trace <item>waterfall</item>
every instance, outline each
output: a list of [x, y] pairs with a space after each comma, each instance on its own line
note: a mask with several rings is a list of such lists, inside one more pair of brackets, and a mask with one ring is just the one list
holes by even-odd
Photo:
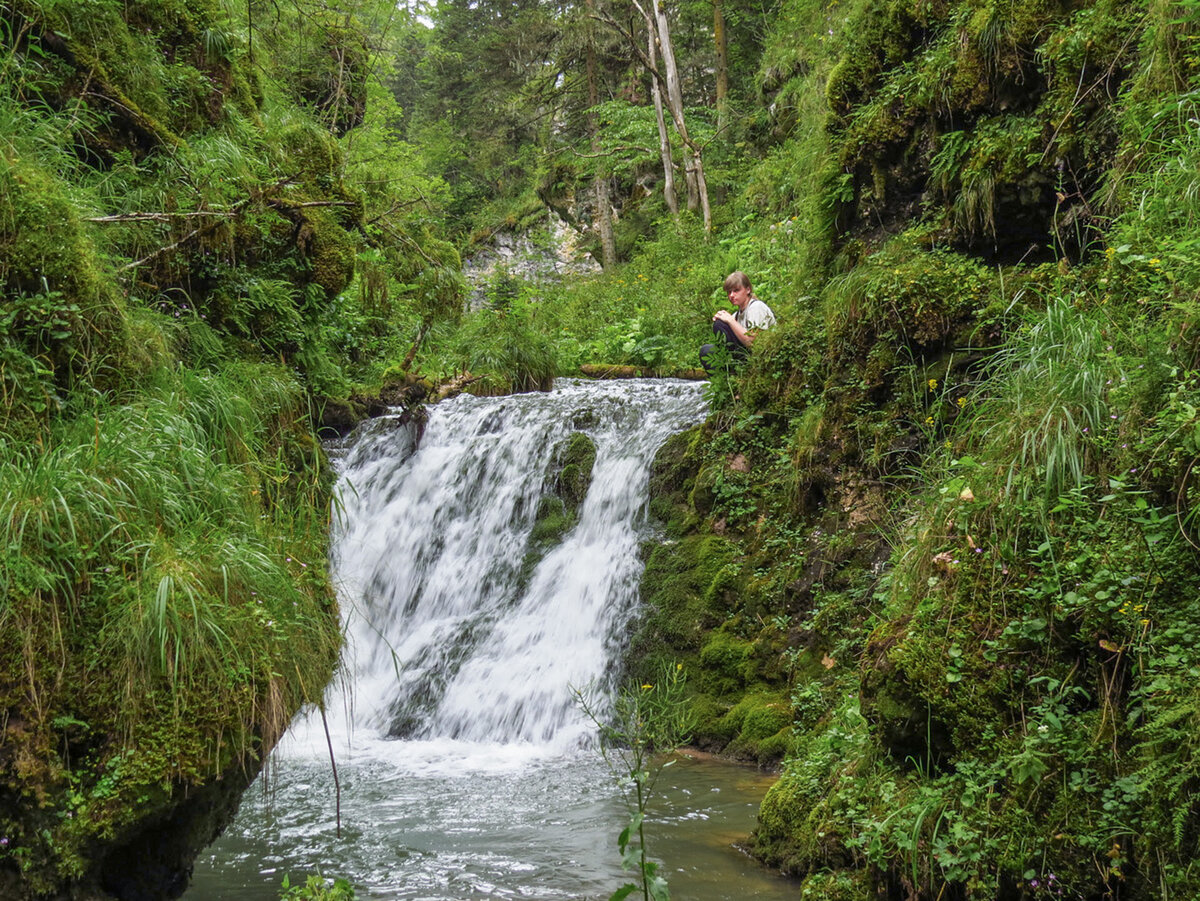
[[[611, 685], [614, 664], [636, 609], [640, 573], [639, 544], [646, 536], [647, 485], [652, 457], [668, 436], [699, 421], [705, 413], [702, 384], [634, 379], [620, 382], [563, 381], [552, 392], [483, 399], [464, 395], [432, 407], [421, 435], [397, 417], [382, 417], [361, 430], [338, 462], [340, 510], [333, 545], [333, 563], [347, 631], [345, 675], [352, 701], [345, 721], [358, 736], [422, 742], [481, 743], [563, 751], [586, 741], [591, 730], [574, 703], [572, 688]], [[529, 570], [526, 557], [554, 451], [574, 432], [584, 432], [597, 447], [592, 479], [574, 527]]]
[[[595, 731], [573, 704], [571, 687], [609, 687], [637, 605], [640, 542], [653, 535], [646, 513], [650, 463], [665, 438], [704, 417], [703, 386], [691, 382], [631, 381], [561, 384], [553, 392], [487, 399], [464, 396], [435, 405], [421, 434], [399, 415], [372, 420], [338, 450], [338, 511], [331, 552], [348, 639], [343, 667], [322, 715], [295, 721], [271, 768], [270, 791], [248, 791], [237, 819], [198, 867], [188, 901], [267, 901], [278, 898], [282, 873], [301, 885], [305, 873], [322, 872], [348, 878], [364, 896], [383, 901], [493, 901], [502, 897], [559, 901], [606, 897], [627, 880], [614, 839], [629, 817], [608, 771], [591, 746]], [[781, 882], [728, 843], [751, 829], [766, 782], [747, 794], [747, 771], [714, 761], [684, 758], [659, 781], [652, 848], [668, 862], [673, 892], [696, 901], [794, 898], [799, 886]], [[593, 477], [572, 529], [545, 548], [532, 533], [556, 449], [575, 432], [588, 434], [597, 448]]]

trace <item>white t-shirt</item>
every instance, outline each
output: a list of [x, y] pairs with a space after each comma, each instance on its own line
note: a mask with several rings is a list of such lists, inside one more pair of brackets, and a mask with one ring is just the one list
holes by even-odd
[[766, 303], [753, 296], [744, 311], [737, 311], [734, 316], [738, 323], [746, 330], [768, 329], [777, 323], [774, 314]]

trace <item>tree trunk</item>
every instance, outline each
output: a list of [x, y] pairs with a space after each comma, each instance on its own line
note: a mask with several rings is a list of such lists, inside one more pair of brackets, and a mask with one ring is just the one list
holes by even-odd
[[[703, 169], [702, 147], [689, 136], [685, 121], [682, 94], [670, 36], [669, 24], [665, 13], [658, 0], [652, 0], [651, 10], [647, 10], [638, 0], [631, 0], [632, 5], [641, 13], [650, 31], [656, 35], [663, 59], [662, 71], [657, 65], [653, 55], [653, 36], [649, 55], [644, 53], [632, 33], [609, 15], [601, 16], [601, 20], [625, 36], [634, 52], [640, 57], [653, 76], [656, 89], [655, 96], [661, 98], [661, 85], [665, 83], [667, 90], [667, 102], [674, 125], [685, 147], [685, 178], [688, 194], [688, 210], [702, 212], [705, 232], [711, 231], [711, 211]], [[660, 124], [660, 141], [662, 137], [662, 128]], [[664, 169], [669, 169], [664, 159]]]
[[[666, 204], [672, 216], [678, 216], [679, 209], [674, 180], [674, 165], [669, 136], [665, 120], [661, 91], [658, 81], [651, 72], [651, 91], [658, 129], [660, 154], [664, 172], [664, 196]], [[656, 36], [652, 22], [647, 18], [648, 34], [648, 54], [652, 70], [657, 67]]]
[[723, 132], [727, 123], [729, 83], [729, 63], [727, 30], [721, 0], [713, 0], [714, 20], [714, 36], [716, 59], [716, 92], [717, 126], [718, 133]]
[[701, 209], [704, 219], [705, 231], [711, 230], [711, 217], [700, 147], [693, 142], [688, 134], [685, 120], [682, 93], [666, 14], [659, 0], [653, 0], [654, 17], [657, 25], [659, 45], [663, 59], [663, 76], [667, 86], [668, 102], [674, 123], [682, 141], [691, 151], [689, 162], [685, 167], [685, 180], [688, 197], [687, 208], [694, 212]]
[[[596, 208], [595, 219], [601, 243], [602, 268], [609, 269], [617, 263], [608, 183], [605, 173], [599, 138], [599, 126], [593, 111], [588, 113], [588, 126], [591, 137], [592, 152], [597, 156], [597, 170], [594, 181], [594, 191]], [[594, 10], [594, 0], [585, 0], [588, 13], [586, 43], [586, 69], [589, 107], [594, 108], [599, 102], [598, 82], [593, 24]]]

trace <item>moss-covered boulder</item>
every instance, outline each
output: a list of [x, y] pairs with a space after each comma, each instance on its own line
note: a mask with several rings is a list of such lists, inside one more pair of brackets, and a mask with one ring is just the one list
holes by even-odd
[[594, 441], [583, 432], [574, 432], [557, 445], [553, 453], [545, 474], [545, 487], [536, 512], [528, 549], [522, 565], [522, 579], [528, 579], [537, 564], [576, 525], [580, 508], [591, 485], [596, 449]]
[[[125, 358], [121, 351], [126, 345], [126, 319], [122, 300], [111, 275], [102, 268], [97, 248], [65, 186], [35, 161], [0, 154], [0, 289], [5, 299], [5, 311], [0, 320], [0, 334], [11, 354], [20, 354], [45, 367], [59, 388], [67, 389], [77, 377], [86, 376], [99, 356], [114, 354], [108, 365], [120, 367]], [[18, 390], [29, 385], [8, 372], [4, 377]], [[7, 405], [12, 409], [20, 404], [10, 398]], [[29, 397], [24, 406], [36, 406]]]

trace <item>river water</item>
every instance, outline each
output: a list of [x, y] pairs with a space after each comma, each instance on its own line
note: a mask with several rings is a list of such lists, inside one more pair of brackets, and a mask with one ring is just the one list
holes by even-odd
[[[705, 407], [700, 384], [637, 380], [621, 382], [563, 382], [550, 393], [494, 398], [460, 397], [435, 406], [422, 435], [395, 416], [375, 419], [334, 455], [340, 471], [338, 524], [334, 531], [333, 561], [348, 639], [344, 666], [327, 699], [328, 719], [310, 716], [296, 721], [226, 834], [198, 860], [186, 901], [275, 899], [284, 873], [296, 884], [309, 872], [348, 878], [362, 899], [602, 899], [630, 878], [620, 870], [616, 838], [629, 816], [595, 745], [595, 730], [573, 700], [576, 687], [601, 697], [618, 682], [617, 660], [637, 608], [641, 542], [651, 537], [646, 494], [650, 462], [666, 437], [701, 420]], [[755, 809], [770, 780], [755, 771], [687, 755], [663, 771], [648, 817], [648, 849], [662, 864], [676, 898], [703, 900], [793, 897], [796, 886], [762, 869], [734, 846], [753, 829]], [[597, 447], [592, 483], [574, 529], [536, 561], [526, 556], [553, 454], [573, 432], [585, 432]], [[339, 764], [341, 833], [329, 753], [330, 745]]]

